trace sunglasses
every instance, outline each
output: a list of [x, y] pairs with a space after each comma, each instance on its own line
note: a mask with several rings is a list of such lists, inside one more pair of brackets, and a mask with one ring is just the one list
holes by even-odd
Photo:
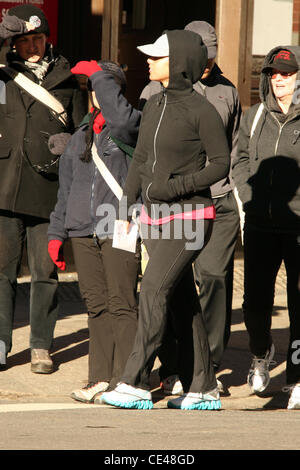
[[282, 78], [286, 78], [285, 79], [296, 73], [296, 71], [290, 72], [276, 71], [272, 70], [274, 71], [270, 71], [268, 75], [272, 78], [270, 79], [275, 79], [279, 74]]
[[168, 56], [160, 56], [156, 57], [152, 56], [148, 56], [147, 58], [153, 60], [151, 61], [156, 61], [162, 59], [166, 57], [170, 57]]

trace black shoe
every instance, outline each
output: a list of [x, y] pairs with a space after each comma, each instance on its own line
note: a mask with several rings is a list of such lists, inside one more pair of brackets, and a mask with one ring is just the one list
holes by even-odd
[[54, 370], [54, 365], [51, 357], [48, 350], [44, 349], [32, 349], [31, 352], [31, 370], [33, 373], [48, 374], [52, 373]]

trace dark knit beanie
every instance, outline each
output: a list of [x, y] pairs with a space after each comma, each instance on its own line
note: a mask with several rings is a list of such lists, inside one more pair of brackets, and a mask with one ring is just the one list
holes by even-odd
[[[124, 94], [126, 90], [126, 77], [124, 72], [122, 68], [117, 64], [113, 62], [104, 60], [100, 60], [96, 62], [98, 63], [98, 65], [105, 71], [109, 72], [113, 75], [114, 79], [121, 89], [121, 92]], [[92, 90], [90, 81], [88, 81], [88, 88], [90, 91]]]
[[14, 16], [35, 26], [35, 29], [29, 31], [25, 34], [39, 33], [43, 33], [47, 36], [50, 36], [50, 31], [48, 22], [43, 11], [39, 8], [32, 5], [20, 5], [9, 9], [8, 15]]

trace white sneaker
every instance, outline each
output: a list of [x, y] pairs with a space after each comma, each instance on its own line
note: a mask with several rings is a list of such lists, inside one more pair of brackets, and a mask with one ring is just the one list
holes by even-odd
[[252, 362], [248, 375], [247, 380], [249, 386], [254, 393], [260, 393], [265, 391], [270, 381], [269, 368], [270, 364], [275, 364], [275, 361], [272, 360], [275, 352], [275, 347], [273, 343], [269, 350], [263, 358], [259, 358], [254, 355]]
[[218, 379], [216, 379], [217, 383], [217, 387], [220, 394], [226, 393], [225, 392], [225, 390], [222, 382]]
[[168, 408], [188, 410], [217, 410], [221, 408], [220, 398], [217, 386], [215, 389], [209, 392], [205, 393], [193, 393], [189, 392], [184, 394], [180, 397], [169, 400], [167, 404]]
[[101, 403], [106, 403], [110, 405], [122, 408], [135, 409], [152, 409], [153, 405], [151, 392], [143, 389], [134, 387], [125, 383], [118, 383], [116, 387], [113, 391], [103, 393], [101, 397]]
[[300, 409], [300, 383], [297, 383], [297, 384], [286, 387], [283, 388], [284, 391], [288, 391], [290, 392], [290, 396], [288, 404], [287, 409]]
[[160, 384], [161, 387], [164, 392], [165, 395], [182, 395], [183, 393], [183, 388], [180, 380], [179, 379], [178, 375], [173, 375], [164, 379]]
[[81, 389], [76, 390], [71, 393], [71, 397], [76, 400], [81, 402], [88, 403], [93, 403], [95, 397], [98, 393], [106, 391], [110, 383], [106, 382], [98, 382], [96, 383], [89, 383], [84, 387]]

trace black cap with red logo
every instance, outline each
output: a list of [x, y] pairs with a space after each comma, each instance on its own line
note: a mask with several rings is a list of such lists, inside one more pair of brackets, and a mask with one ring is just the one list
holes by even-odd
[[296, 72], [299, 68], [298, 64], [294, 55], [290, 50], [282, 49], [274, 54], [270, 59], [269, 63], [265, 65], [262, 71], [267, 72], [273, 69], [278, 70], [282, 72]]

